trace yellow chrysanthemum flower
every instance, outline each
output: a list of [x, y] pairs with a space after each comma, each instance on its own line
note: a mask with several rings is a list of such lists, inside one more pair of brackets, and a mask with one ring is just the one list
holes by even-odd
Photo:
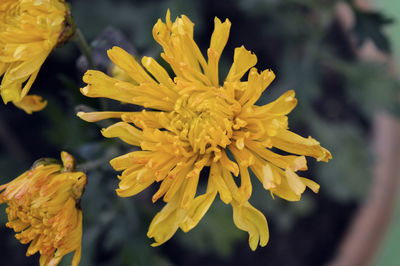
[[82, 172], [73, 171], [73, 157], [65, 152], [61, 152], [62, 164], [51, 161], [42, 160], [35, 164], [32, 169], [26, 172], [7, 184], [0, 186], [0, 203], [6, 203], [8, 206], [6, 210], [9, 222], [5, 225], [17, 232], [16, 237], [21, 243], [26, 244], [31, 242], [26, 254], [28, 256], [40, 252], [40, 266], [56, 266], [61, 260], [63, 256], [71, 252], [75, 252], [72, 263], [73, 266], [78, 265], [81, 257], [82, 219], [82, 212], [79, 207], [79, 202], [87, 181], [86, 175]]
[[0, 87], [0, 93], [4, 103], [12, 102], [18, 107], [29, 113], [42, 110], [46, 106], [46, 102], [38, 95], [27, 95], [43, 63], [49, 54], [58, 43], [63, 41], [65, 34], [69, 29], [66, 24], [66, 20], [69, 12], [64, 0], [0, 0], [0, 77], [3, 76]]
[[[304, 138], [288, 130], [287, 114], [294, 108], [297, 102], [293, 91], [288, 91], [272, 103], [262, 106], [254, 105], [264, 90], [276, 77], [270, 69], [259, 72], [254, 67], [257, 57], [243, 47], [235, 48], [233, 64], [221, 86], [219, 81], [218, 64], [222, 52], [227, 42], [231, 24], [227, 19], [224, 23], [215, 17], [215, 27], [207, 54], [207, 61], [193, 39], [193, 23], [184, 15], [172, 22], [167, 11], [166, 22], [158, 21], [153, 28], [153, 36], [165, 51], [160, 55], [171, 67], [176, 76], [172, 80], [164, 68], [151, 57], [143, 57], [140, 65], [131, 55], [116, 46], [108, 51], [111, 61], [128, 74], [132, 81], [128, 82], [112, 78], [98, 71], [88, 70], [83, 79], [88, 85], [81, 90], [84, 95], [91, 97], [104, 97], [149, 108], [140, 112], [108, 112], [78, 113], [79, 117], [90, 122], [111, 118], [119, 118], [123, 120], [103, 130], [102, 134], [107, 138], [117, 137], [129, 144], [140, 147], [142, 151], [135, 151], [113, 159], [110, 164], [122, 173], [117, 194], [122, 197], [129, 197], [142, 191], [155, 182], [161, 183], [153, 198], [153, 202], [162, 197], [167, 204], [152, 220], [147, 236], [155, 239], [154, 247], [164, 243], [180, 228], [186, 232], [196, 226], [218, 194], [223, 202], [233, 207], [233, 220], [237, 227], [248, 232], [250, 248], [254, 250], [258, 244], [265, 247], [269, 237], [266, 217], [249, 203], [252, 190], [250, 171], [256, 176], [265, 189], [278, 196], [291, 201], [298, 201], [307, 186], [316, 193], [320, 187], [315, 182], [299, 176], [295, 171], [308, 169], [305, 156], [311, 156], [320, 161], [328, 161], [331, 157], [329, 151], [321, 147], [318, 141], [310, 137]], [[206, 167], [210, 168], [206, 193], [197, 196], [200, 172]], [[280, 155], [270, 149], [274, 148], [299, 155]], [[249, 70], [247, 81], [242, 81], [243, 77]]]

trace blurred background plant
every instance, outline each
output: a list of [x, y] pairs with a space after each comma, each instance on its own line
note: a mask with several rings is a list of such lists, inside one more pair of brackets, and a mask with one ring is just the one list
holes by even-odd
[[[180, 232], [162, 247], [152, 248], [146, 234], [151, 219], [161, 206], [151, 204], [151, 191], [131, 198], [118, 198], [114, 192], [117, 185], [116, 173], [108, 164], [109, 159], [125, 152], [129, 148], [117, 140], [105, 140], [98, 131], [108, 123], [89, 124], [75, 117], [76, 109], [89, 108], [100, 110], [121, 109], [120, 104], [109, 100], [88, 99], [80, 94], [81, 78], [88, 64], [72, 42], [56, 49], [43, 66], [33, 90], [38, 88], [49, 103], [44, 111], [29, 116], [11, 105], [0, 107], [0, 183], [5, 183], [29, 168], [34, 160], [41, 157], [57, 157], [60, 150], [66, 150], [75, 155], [88, 172], [89, 182], [82, 203], [84, 214], [83, 258], [80, 265], [263, 265], [307, 266], [327, 264], [332, 260], [359, 206], [368, 199], [376, 153], [371, 145], [374, 115], [382, 110], [395, 116], [399, 116], [400, 86], [395, 58], [400, 62], [399, 15], [400, 3], [394, 0], [381, 2], [374, 11], [352, 1], [307, 0], [241, 0], [237, 1], [131, 0], [70, 0], [74, 21], [91, 44], [96, 68], [105, 70], [110, 67], [104, 52], [115, 44], [135, 53], [137, 58], [145, 55], [158, 56], [161, 50], [151, 36], [152, 25], [170, 8], [173, 16], [187, 14], [195, 24], [195, 39], [202, 49], [206, 50], [213, 27], [213, 17], [230, 18], [232, 24], [231, 35], [221, 61], [221, 69], [226, 73], [231, 63], [234, 48], [243, 45], [258, 55], [258, 69], [271, 68], [278, 77], [259, 102], [267, 103], [289, 89], [295, 89], [300, 103], [289, 117], [291, 128], [302, 135], [315, 137], [332, 152], [334, 159], [327, 164], [312, 164], [306, 175], [321, 184], [321, 192], [315, 196], [307, 191], [300, 202], [292, 203], [273, 198], [256, 185], [252, 202], [268, 217], [271, 237], [268, 246], [253, 252], [247, 247], [247, 234], [235, 228], [231, 219], [231, 209], [222, 203], [213, 206], [199, 225], [188, 234]], [[24, 257], [26, 247], [17, 243], [11, 230], [0, 226], [0, 250], [9, 257], [0, 261], [0, 265], [37, 265], [37, 258]], [[376, 265], [396, 265], [400, 258], [394, 249], [400, 223], [400, 209], [394, 217], [394, 222], [376, 258]], [[380, 56], [378, 60], [365, 56], [365, 46], [371, 46]], [[5, 224], [4, 206], [0, 206], [0, 223]], [[69, 265], [66, 258], [63, 265]]]

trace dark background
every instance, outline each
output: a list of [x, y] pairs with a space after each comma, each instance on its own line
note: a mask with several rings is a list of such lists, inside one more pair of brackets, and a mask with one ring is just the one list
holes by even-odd
[[[77, 46], [72, 42], [56, 49], [46, 61], [32, 89], [32, 93], [41, 95], [49, 101], [45, 111], [29, 115], [11, 105], [0, 106], [0, 183], [4, 183], [25, 171], [37, 159], [43, 157], [58, 158], [61, 150], [69, 151], [88, 169], [89, 183], [82, 201], [84, 216], [83, 251], [81, 265], [258, 265], [311, 266], [324, 265], [332, 260], [351, 220], [357, 209], [366, 198], [371, 181], [374, 152], [371, 146], [372, 130], [372, 118], [378, 110], [398, 115], [399, 83], [391, 74], [385, 62], [362, 60], [357, 52], [366, 41], [372, 43], [378, 51], [390, 55], [394, 46], [382, 31], [389, 20], [384, 12], [366, 12], [349, 3], [349, 7], [356, 19], [351, 31], [347, 31], [341, 26], [337, 11], [337, 1], [298, 0], [176, 1], [83, 0], [70, 2], [74, 21], [92, 45], [96, 68], [107, 70], [108, 66], [104, 51], [116, 44], [134, 51], [136, 57], [147, 55], [158, 57], [161, 50], [152, 37], [151, 30], [158, 18], [164, 18], [167, 8], [171, 10], [173, 18], [184, 13], [195, 23], [195, 40], [204, 52], [208, 47], [215, 17], [232, 21], [230, 38], [221, 60], [221, 72], [227, 72], [232, 61], [234, 48], [243, 45], [258, 56], [257, 69], [271, 68], [278, 77], [261, 98], [259, 104], [266, 104], [288, 89], [295, 89], [300, 104], [288, 117], [291, 130], [305, 136], [311, 135], [332, 152], [333, 160], [327, 164], [308, 160], [310, 169], [305, 175], [321, 184], [320, 193], [315, 195], [307, 190], [300, 202], [287, 202], [278, 198], [273, 200], [260, 184], [254, 182], [254, 191], [251, 202], [265, 214], [269, 222], [270, 242], [264, 249], [260, 247], [253, 253], [248, 246], [247, 235], [233, 225], [231, 208], [217, 200], [198, 226], [187, 234], [179, 232], [169, 241], [157, 249], [149, 246], [153, 242], [145, 236], [152, 217], [163, 205], [151, 203], [152, 188], [132, 198], [118, 198], [114, 192], [117, 185], [116, 173], [109, 167], [108, 160], [129, 150], [120, 141], [103, 139], [98, 130], [109, 123], [89, 124], [76, 117], [76, 107], [81, 104], [96, 109], [116, 110], [131, 108], [108, 100], [89, 99], [80, 94], [79, 88], [83, 86], [81, 79], [85, 66]], [[0, 226], [1, 265], [38, 265], [38, 257], [25, 258], [26, 246], [19, 244], [10, 229]], [[2, 225], [6, 223], [5, 206], [0, 206], [0, 220]], [[62, 264], [69, 265], [67, 257]]]

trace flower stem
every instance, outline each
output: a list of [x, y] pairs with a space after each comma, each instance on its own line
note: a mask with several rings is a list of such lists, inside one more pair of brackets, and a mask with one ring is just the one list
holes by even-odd
[[102, 166], [107, 165], [109, 161], [118, 155], [118, 149], [116, 148], [109, 148], [103, 155], [103, 156], [98, 159], [91, 160], [87, 162], [79, 164], [75, 167], [76, 171], [88, 172], [93, 170], [98, 169]]
[[74, 40], [78, 46], [82, 54], [86, 57], [88, 64], [88, 68], [90, 69], [94, 68], [94, 61], [93, 61], [91, 48], [83, 34], [79, 28], [77, 28], [75, 32], [74, 39]]

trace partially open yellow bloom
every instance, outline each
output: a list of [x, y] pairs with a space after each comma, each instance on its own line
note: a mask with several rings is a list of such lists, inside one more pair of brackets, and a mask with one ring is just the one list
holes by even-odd
[[73, 171], [73, 157], [65, 152], [61, 152], [62, 164], [56, 163], [50, 161], [42, 160], [35, 164], [32, 169], [26, 172], [7, 184], [0, 186], [0, 203], [6, 203], [8, 206], [6, 210], [9, 222], [5, 225], [17, 232], [16, 237], [21, 243], [26, 244], [31, 243], [26, 254], [28, 256], [40, 252], [40, 266], [53, 266], [58, 264], [61, 260], [63, 256], [71, 252], [75, 252], [72, 263], [73, 266], [78, 265], [81, 257], [82, 219], [82, 212], [79, 206], [79, 202], [87, 181], [86, 175], [82, 172]]
[[[320, 187], [315, 182], [300, 176], [295, 172], [308, 169], [305, 156], [315, 157], [318, 161], [328, 161], [331, 157], [329, 151], [321, 147], [319, 142], [310, 137], [304, 138], [288, 130], [287, 115], [297, 104], [294, 91], [288, 91], [276, 100], [264, 106], [254, 105], [262, 93], [275, 77], [271, 70], [258, 71], [254, 67], [258, 58], [243, 47], [235, 48], [233, 63], [225, 79], [219, 83], [218, 62], [228, 39], [231, 23], [227, 19], [224, 23], [215, 17], [215, 27], [207, 54], [207, 61], [193, 39], [194, 24], [184, 15], [172, 22], [167, 11], [166, 22], [158, 21], [153, 28], [153, 36], [165, 51], [160, 55], [171, 67], [175, 75], [173, 79], [157, 61], [150, 57], [143, 57], [140, 65], [131, 55], [116, 46], [108, 51], [111, 61], [126, 73], [133, 81], [129, 82], [110, 77], [98, 71], [88, 70], [83, 79], [88, 85], [81, 90], [84, 95], [91, 97], [105, 97], [127, 103], [141, 105], [149, 109], [138, 112], [110, 112], [78, 113], [79, 117], [90, 122], [111, 118], [117, 118], [123, 120], [103, 130], [102, 134], [107, 138], [117, 137], [131, 145], [141, 147], [141, 151], [135, 151], [113, 159], [110, 164], [122, 173], [117, 194], [122, 197], [134, 196], [156, 182], [161, 184], [153, 197], [153, 202], [161, 198], [168, 204], [153, 218], [147, 235], [155, 240], [154, 246], [160, 245], [172, 237], [179, 227], [186, 232], [194, 228], [206, 212], [218, 193], [223, 202], [233, 207], [233, 220], [237, 227], [248, 232], [250, 248], [254, 250], [259, 245], [266, 246], [269, 236], [267, 222], [263, 214], [249, 203], [252, 190], [251, 171], [270, 193], [291, 201], [299, 201], [307, 186], [316, 193]], [[206, 192], [198, 196], [197, 189], [200, 180], [200, 172], [206, 167], [210, 168]], [[271, 150], [273, 147], [296, 155], [281, 155]], [[243, 76], [248, 72], [247, 81]]]
[[0, 77], [3, 76], [0, 87], [0, 93], [4, 103], [12, 102], [18, 107], [29, 113], [42, 110], [46, 106], [46, 102], [38, 95], [27, 95], [43, 63], [49, 54], [57, 44], [63, 38], [66, 28], [66, 19], [69, 12], [64, 0], [0, 0]]

